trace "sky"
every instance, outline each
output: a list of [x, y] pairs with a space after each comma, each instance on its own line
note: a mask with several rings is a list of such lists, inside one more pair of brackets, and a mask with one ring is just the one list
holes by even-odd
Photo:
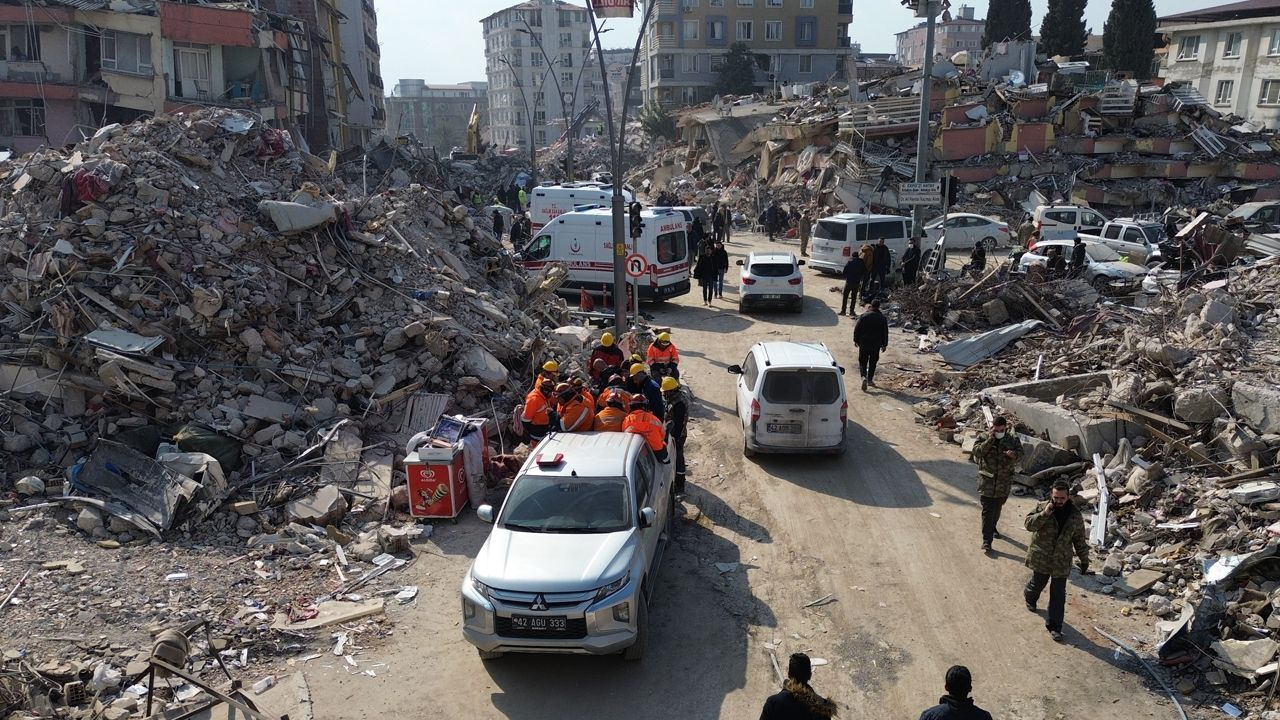
[[[516, 3], [520, 0], [374, 0], [378, 15], [378, 29], [384, 85], [389, 93], [400, 78], [421, 78], [430, 83], [453, 83], [486, 79], [480, 19]], [[895, 52], [894, 34], [913, 26], [918, 21], [894, 0], [854, 0], [854, 20], [851, 31], [854, 41], [860, 43], [864, 52]], [[609, 20], [607, 26], [613, 28], [602, 40], [605, 47], [633, 47], [641, 23], [635, 19], [629, 21]], [[1225, 3], [1229, 0], [1156, 0], [1157, 14], [1166, 15]], [[1091, 31], [1100, 34], [1110, 7], [1109, 0], [1089, 0], [1086, 14]], [[1037, 34], [1048, 0], [1032, 0], [1033, 13], [1032, 28]], [[985, 18], [987, 0], [970, 0], [976, 9], [976, 17]], [[951, 0], [954, 8], [964, 0]]]

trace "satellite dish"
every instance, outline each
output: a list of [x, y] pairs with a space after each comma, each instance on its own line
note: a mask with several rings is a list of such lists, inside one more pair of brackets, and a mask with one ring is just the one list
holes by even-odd
[[1025, 82], [1025, 77], [1024, 73], [1018, 70], [1014, 70], [1010, 72], [1009, 80], [1009, 84], [1014, 87], [1022, 86]]

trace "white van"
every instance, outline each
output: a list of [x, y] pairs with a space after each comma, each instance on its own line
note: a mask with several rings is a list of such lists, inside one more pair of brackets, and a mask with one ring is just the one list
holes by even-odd
[[826, 273], [840, 273], [848, 261], [864, 243], [875, 244], [882, 239], [893, 254], [895, 265], [907, 248], [910, 236], [911, 219], [903, 216], [844, 213], [820, 219], [815, 223], [808, 265]]
[[[534, 188], [529, 199], [529, 215], [532, 229], [534, 233], [559, 216], [584, 206], [603, 206], [607, 208], [612, 204], [613, 186], [594, 182], [578, 182], [561, 184], [541, 185]], [[623, 195], [625, 203], [630, 204], [634, 196], [624, 188]]]
[[[562, 214], [540, 230], [516, 256], [516, 261], [527, 269], [538, 270], [552, 262], [561, 262], [569, 267], [568, 281], [557, 292], [570, 297], [577, 297], [581, 288], [598, 297], [611, 290], [613, 281], [612, 224], [611, 208], [604, 207]], [[639, 240], [630, 240], [629, 216], [624, 216], [629, 257], [628, 261], [638, 264], [639, 278], [629, 274], [629, 281], [639, 285], [639, 299], [643, 302], [663, 300], [689, 293], [691, 260], [684, 215], [672, 209], [652, 208], [641, 211], [643, 230]]]
[[1042, 205], [1035, 208], [1032, 215], [1033, 221], [1041, 240], [1066, 239], [1074, 239], [1078, 233], [1100, 235], [1107, 218], [1091, 208], [1074, 205]]
[[735, 397], [736, 410], [744, 431], [743, 454], [748, 457], [760, 452], [841, 454], [845, 448], [848, 404], [843, 381], [843, 370], [823, 343], [782, 341], [757, 343], [751, 347], [742, 365], [731, 365], [727, 371], [738, 376]]

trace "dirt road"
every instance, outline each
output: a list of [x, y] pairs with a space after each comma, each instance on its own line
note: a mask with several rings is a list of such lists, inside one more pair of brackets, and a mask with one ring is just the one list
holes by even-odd
[[[1140, 667], [1119, 655], [1092, 628], [1096, 622], [1122, 637], [1151, 637], [1148, 620], [1122, 617], [1116, 600], [1090, 592], [1094, 581], [1073, 576], [1069, 589], [1066, 642], [1058, 645], [1020, 601], [1026, 534], [1020, 524], [1033, 499], [1014, 497], [1006, 507], [995, 558], [980, 553], [974, 467], [914, 421], [909, 396], [859, 391], [849, 318], [836, 316], [839, 296], [826, 290], [837, 281], [806, 272], [807, 305], [803, 314], [738, 315], [732, 288], [714, 309], [702, 308], [696, 292], [658, 309], [658, 323], [671, 326], [683, 358], [683, 376], [698, 397], [690, 433], [690, 504], [697, 512], [680, 520], [675, 543], [662, 570], [648, 655], [636, 665], [612, 657], [511, 656], [485, 664], [461, 638], [458, 585], [489, 529], [468, 511], [456, 525], [438, 524], [433, 543], [403, 578], [423, 588], [416, 604], [390, 610], [397, 623], [394, 637], [373, 641], [356, 657], [372, 678], [330, 656], [305, 663], [319, 718], [382, 718], [391, 713], [421, 717], [501, 717], [535, 720], [571, 718], [752, 718], [778, 684], [770, 654], [785, 668], [787, 654], [802, 650], [829, 663], [815, 669], [814, 686], [841, 703], [843, 718], [915, 718], [940, 695], [944, 669], [959, 662], [973, 670], [976, 701], [1002, 719], [1176, 718], [1171, 703], [1150, 689]], [[850, 447], [842, 458], [743, 457], [728, 365], [740, 362], [753, 342], [785, 339], [825, 341], [848, 367]], [[932, 364], [914, 353], [915, 337], [896, 329], [881, 374], [903, 372], [893, 366]], [[730, 249], [733, 256], [770, 243], [761, 237], [738, 235]], [[829, 594], [835, 602], [807, 609], [801, 606]], [[739, 563], [737, 569], [722, 574], [714, 563]]]

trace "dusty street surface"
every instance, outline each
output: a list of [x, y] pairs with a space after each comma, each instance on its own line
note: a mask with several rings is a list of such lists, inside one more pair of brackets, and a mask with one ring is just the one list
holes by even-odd
[[[827, 291], [838, 281], [807, 272], [805, 312], [739, 316], [731, 287], [715, 309], [702, 308], [696, 292], [657, 309], [658, 324], [670, 325], [683, 359], [683, 375], [697, 397], [689, 441], [691, 514], [679, 519], [675, 543], [662, 569], [648, 654], [635, 665], [612, 657], [510, 656], [484, 664], [461, 636], [458, 586], [489, 528], [467, 510], [456, 525], [441, 524], [403, 580], [423, 588], [415, 604], [388, 610], [396, 623], [393, 637], [369, 645], [356, 659], [367, 668], [379, 663], [371, 678], [330, 655], [298, 665], [308, 673], [318, 718], [381, 718], [392, 712], [423, 717], [594, 718], [753, 718], [778, 684], [770, 654], [785, 668], [787, 654], [802, 650], [829, 663], [815, 669], [814, 686], [842, 704], [842, 717], [915, 718], [942, 693], [941, 677], [950, 664], [965, 664], [974, 672], [976, 701], [1001, 719], [1172, 718], [1177, 713], [1137, 666], [1092, 629], [1096, 623], [1121, 637], [1150, 641], [1148, 622], [1123, 617], [1115, 600], [1089, 591], [1094, 581], [1074, 576], [1069, 587], [1066, 641], [1057, 645], [1022, 603], [1019, 590], [1029, 574], [1022, 565], [1027, 539], [1020, 522], [1034, 500], [1014, 496], [1006, 506], [995, 558], [979, 551], [976, 468], [914, 421], [910, 396], [859, 391], [849, 318], [837, 316], [839, 296]], [[773, 457], [745, 460], [727, 365], [741, 362], [752, 342], [783, 339], [825, 341], [846, 364], [851, 444], [842, 458]], [[932, 362], [914, 354], [915, 336], [895, 328], [881, 378]], [[749, 246], [771, 245], [761, 237], [737, 235], [729, 252], [740, 258]], [[1219, 715], [1215, 708], [1187, 708], [1192, 717]], [[807, 609], [801, 607], [830, 593], [835, 602]], [[740, 563], [735, 570], [721, 574], [716, 563]]]

